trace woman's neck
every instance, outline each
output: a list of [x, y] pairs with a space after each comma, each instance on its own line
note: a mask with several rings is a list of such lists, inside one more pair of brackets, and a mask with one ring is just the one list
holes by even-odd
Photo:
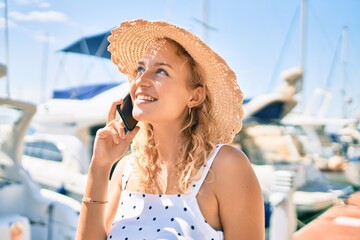
[[157, 146], [158, 151], [159, 155], [159, 163], [164, 164], [169, 166], [172, 165], [172, 166], [176, 165], [179, 160], [178, 158], [178, 154], [179, 150], [183, 143], [183, 138], [181, 133], [180, 132], [180, 128], [173, 126], [174, 127], [162, 128], [154, 128], [154, 135], [155, 143]]

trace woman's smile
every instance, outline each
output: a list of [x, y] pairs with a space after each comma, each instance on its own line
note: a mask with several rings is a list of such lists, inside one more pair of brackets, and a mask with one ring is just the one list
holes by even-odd
[[140, 94], [136, 96], [135, 102], [136, 104], [149, 103], [156, 102], [157, 100], [157, 99], [151, 96], [147, 95]]

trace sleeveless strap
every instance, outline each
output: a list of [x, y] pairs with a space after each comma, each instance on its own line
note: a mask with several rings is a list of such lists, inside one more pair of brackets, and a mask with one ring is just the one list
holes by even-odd
[[125, 188], [129, 178], [132, 171], [131, 163], [133, 162], [133, 157], [132, 157], [126, 162], [123, 172], [122, 177], [122, 181], [121, 185], [122, 190], [125, 190]]
[[201, 174], [201, 178], [198, 180], [193, 181], [190, 190], [191, 191], [190, 193], [191, 195], [196, 196], [200, 189], [208, 173], [215, 158], [217, 154], [220, 149], [224, 144], [218, 144], [215, 149], [213, 153], [202, 167], [200, 168], [199, 173]]

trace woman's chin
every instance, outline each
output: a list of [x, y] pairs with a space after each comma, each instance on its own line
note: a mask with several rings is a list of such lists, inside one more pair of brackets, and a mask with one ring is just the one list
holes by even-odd
[[146, 117], [144, 113], [139, 111], [133, 111], [133, 115], [134, 119], [136, 119], [138, 121], [146, 121]]

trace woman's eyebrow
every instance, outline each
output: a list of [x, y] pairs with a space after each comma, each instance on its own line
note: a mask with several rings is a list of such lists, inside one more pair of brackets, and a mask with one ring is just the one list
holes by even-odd
[[[158, 67], [159, 66], [166, 66], [172, 69], [174, 68], [169, 64], [162, 62], [157, 62], [153, 65]], [[144, 61], [140, 61], [139, 60], [138, 65], [145, 66], [145, 62]]]
[[158, 62], [153, 65], [155, 66], [166, 66], [172, 69], [173, 69], [172, 66], [166, 63], [160, 62]]

